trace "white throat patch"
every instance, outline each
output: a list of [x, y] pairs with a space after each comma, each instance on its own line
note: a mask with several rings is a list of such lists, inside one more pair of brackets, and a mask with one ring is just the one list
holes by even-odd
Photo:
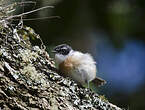
[[64, 55], [60, 54], [59, 53], [55, 54], [55, 57], [56, 63], [60, 64], [61, 63], [67, 58], [68, 58], [68, 56], [72, 55], [73, 51], [74, 50], [71, 50], [68, 55]]

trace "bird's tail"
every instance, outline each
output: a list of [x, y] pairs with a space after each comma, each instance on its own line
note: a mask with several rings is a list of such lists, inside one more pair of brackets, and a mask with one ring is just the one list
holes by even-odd
[[106, 82], [104, 79], [103, 79], [99, 77], [97, 77], [91, 82], [97, 87], [101, 86], [107, 83]]

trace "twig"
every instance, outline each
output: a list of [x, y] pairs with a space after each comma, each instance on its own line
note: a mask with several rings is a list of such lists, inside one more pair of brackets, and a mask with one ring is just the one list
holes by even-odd
[[0, 10], [1, 11], [6, 9], [14, 5], [15, 5], [19, 4], [17, 5], [25, 4], [35, 4], [37, 3], [32, 1], [28, 1], [26, 2], [17, 2], [12, 4], [6, 5], [8, 6], [2, 6], [5, 4], [2, 5], [1, 3], [0, 7], [1, 5], [2, 7]]
[[36, 4], [36, 2], [32, 1], [24, 1], [22, 2], [15, 2], [19, 5], [24, 4]]
[[[43, 17], [37, 18], [25, 19], [23, 17], [23, 21], [27, 21], [38, 20], [48, 19], [55, 18], [62, 18], [59, 16], [52, 16], [48, 17]], [[20, 20], [18, 19], [14, 19], [14, 21], [16, 20]]]
[[[13, 4], [16, 4], [21, 5], [22, 4], [31, 3], [36, 4], [36, 2], [32, 1], [26, 1], [22, 2], [14, 2]], [[0, 5], [1, 6], [8, 5], [8, 4], [1, 4]], [[11, 4], [9, 4], [9, 5], [13, 5]]]
[[52, 6], [46, 6], [44, 7], [43, 7], [30, 11], [20, 14], [8, 17], [5, 19], [8, 20], [14, 18], [21, 17], [21, 16], [29, 14], [34, 12], [48, 8], [55, 8]]

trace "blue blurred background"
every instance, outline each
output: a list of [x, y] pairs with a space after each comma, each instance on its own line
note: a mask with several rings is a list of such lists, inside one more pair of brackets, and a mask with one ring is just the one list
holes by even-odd
[[[42, 38], [46, 46], [49, 53], [53, 46], [64, 43], [71, 45], [74, 49], [79, 50], [83, 52], [88, 52], [92, 54], [96, 61], [98, 67], [98, 71], [97, 75], [101, 77], [107, 81], [107, 84], [99, 89], [99, 94], [105, 95], [109, 101], [118, 106], [124, 108], [131, 110], [145, 110], [145, 0], [108, 0], [110, 1], [103, 0], [37, 0], [36, 5], [28, 4], [24, 7], [25, 12], [34, 8], [38, 8], [43, 6], [52, 5], [56, 7], [52, 9], [46, 9], [26, 16], [26, 18], [33, 18], [53, 16], [59, 16], [62, 18], [44, 19], [42, 20], [24, 21], [24, 24], [33, 28]], [[20, 8], [19, 10], [20, 14], [22, 11]]]

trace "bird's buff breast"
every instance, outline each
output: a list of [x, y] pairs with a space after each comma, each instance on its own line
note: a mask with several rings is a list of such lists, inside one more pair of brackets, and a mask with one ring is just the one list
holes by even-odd
[[80, 65], [70, 57], [66, 59], [66, 60], [59, 64], [59, 69], [61, 73], [65, 76], [72, 76], [70, 75], [74, 73], [72, 73], [76, 66]]
[[[90, 78], [88, 79], [88, 75], [89, 73], [84, 72], [80, 70], [80, 69], [84, 68], [85, 70], [84, 66], [87, 66], [85, 65], [84, 65], [81, 63], [80, 62], [78, 59], [74, 59], [70, 57], [69, 58], [65, 60], [65, 61], [60, 64], [59, 65], [59, 69], [61, 73], [63, 76], [67, 76], [70, 77], [78, 83], [83, 85], [84, 83], [85, 85], [86, 81], [90, 80]], [[91, 79], [95, 79], [93, 78], [91, 78]], [[93, 77], [95, 77], [94, 75]]]

